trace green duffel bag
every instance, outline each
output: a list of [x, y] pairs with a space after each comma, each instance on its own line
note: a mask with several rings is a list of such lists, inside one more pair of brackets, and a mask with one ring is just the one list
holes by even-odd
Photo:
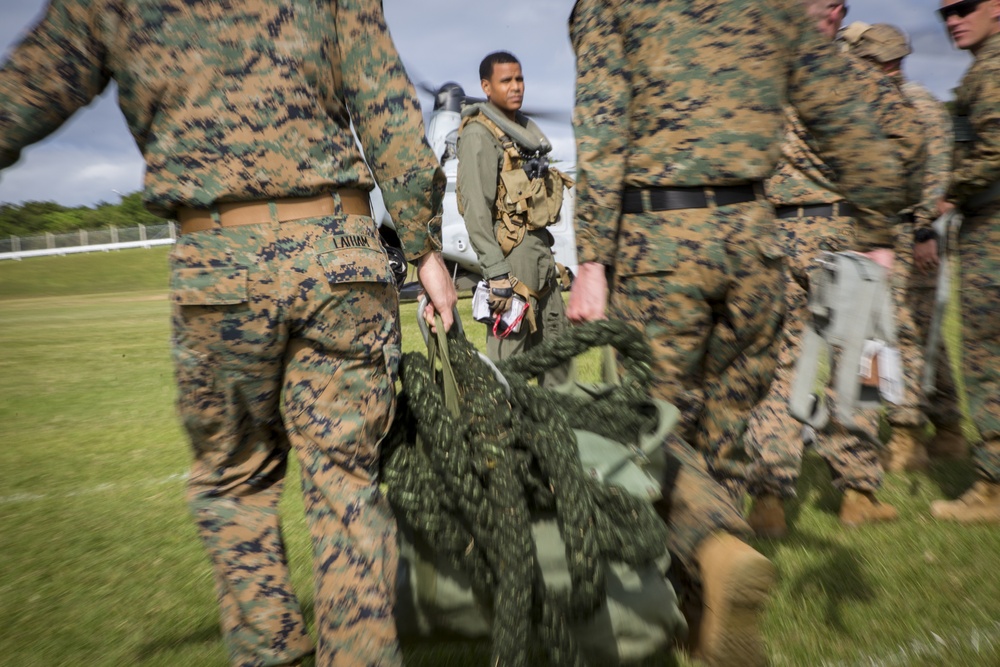
[[[664, 575], [669, 564], [665, 528], [653, 510], [665, 464], [661, 444], [679, 419], [675, 407], [649, 399], [641, 384], [626, 380], [620, 385], [587, 385], [574, 382], [551, 392], [528, 385], [517, 369], [505, 365], [502, 373], [481, 357], [460, 333], [429, 337], [429, 358], [408, 355], [402, 367], [403, 393], [384, 469], [388, 493], [400, 523], [400, 569], [397, 616], [401, 634], [429, 636], [439, 632], [466, 637], [493, 637], [494, 660], [504, 664], [525, 664], [527, 645], [536, 640], [555, 664], [613, 665], [645, 658], [669, 647], [687, 629], [674, 592]], [[455, 430], [476, 431], [469, 424], [484, 418], [488, 434], [496, 424], [490, 422], [497, 410], [512, 413], [506, 423], [526, 441], [552, 429], [567, 443], [551, 463], [545, 448], [528, 453], [516, 439], [507, 448], [525, 478], [517, 480], [529, 511], [518, 529], [531, 535], [527, 571], [529, 602], [502, 591], [507, 562], [503, 539], [490, 546], [491, 533], [479, 529], [493, 521], [491, 514], [461, 513], [465, 499], [476, 498], [498, 481], [489, 475], [505, 467], [495, 443], [485, 443], [485, 463], [470, 453], [472, 486], [458, 493], [447, 473], [432, 475], [436, 457], [462, 459], [460, 437], [442, 447], [448, 429], [432, 422], [449, 420]], [[552, 366], [607, 338], [627, 339], [629, 350], [648, 350], [637, 331], [619, 323], [597, 323], [573, 330], [574, 339], [554, 353], [549, 345], [531, 353]], [[599, 507], [578, 526], [568, 519], [558, 503]], [[559, 484], [588, 493], [584, 501], [560, 497]], [[551, 503], [531, 499], [539, 489], [546, 486], [556, 499]], [[598, 577], [580, 575], [580, 560], [599, 561], [591, 564]], [[597, 585], [596, 598], [575, 608], [589, 585]], [[414, 388], [431, 396], [430, 402], [414, 406]], [[492, 378], [492, 400], [484, 400], [481, 389]], [[529, 358], [520, 361], [521, 368], [538, 368]], [[603, 539], [611, 546], [586, 548]], [[415, 378], [417, 367], [430, 377]], [[438, 461], [437, 473], [450, 467]], [[519, 632], [497, 624], [521, 626]], [[496, 512], [501, 519], [509, 514], [502, 508]], [[560, 470], [546, 476], [545, 468]], [[423, 476], [424, 486], [412, 483]], [[451, 521], [452, 533], [442, 529]], [[499, 603], [514, 597], [513, 605]]]

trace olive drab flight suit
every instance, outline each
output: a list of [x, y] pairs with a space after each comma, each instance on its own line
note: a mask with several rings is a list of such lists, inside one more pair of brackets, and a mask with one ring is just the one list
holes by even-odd
[[[543, 159], [550, 147], [537, 125], [519, 113], [516, 127], [501, 128], [500, 112], [486, 102], [464, 110], [458, 145], [459, 165], [457, 186], [459, 205], [485, 280], [507, 273], [519, 281], [514, 290], [531, 305], [519, 331], [505, 336], [494, 335], [492, 329], [487, 330], [487, 355], [496, 362], [517, 354], [562, 334], [567, 327], [558, 268], [552, 250], [553, 236], [544, 228], [558, 220], [563, 188], [572, 186], [572, 182], [551, 166], [545, 174], [526, 175], [525, 164], [535, 153]], [[566, 364], [541, 373], [542, 386], [551, 387], [564, 383], [569, 377], [570, 364]]]

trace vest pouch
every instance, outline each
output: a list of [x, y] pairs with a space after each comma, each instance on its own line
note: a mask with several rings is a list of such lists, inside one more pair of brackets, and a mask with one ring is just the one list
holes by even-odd
[[543, 211], [535, 218], [546, 222], [541, 226], [546, 226], [558, 223], [564, 198], [564, 189], [573, 187], [574, 181], [558, 170], [550, 167], [545, 175], [541, 180], [544, 186], [544, 202]]
[[503, 198], [503, 203], [511, 206], [510, 212], [520, 212], [525, 210], [518, 205], [533, 196], [535, 192], [532, 187], [532, 183], [528, 178], [526, 173], [521, 169], [512, 169], [500, 173], [500, 177], [505, 189], [505, 195]]

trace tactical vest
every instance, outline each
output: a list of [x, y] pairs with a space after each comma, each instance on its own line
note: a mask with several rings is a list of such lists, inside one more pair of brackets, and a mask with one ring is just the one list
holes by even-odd
[[[530, 160], [545, 159], [541, 151], [531, 155], [523, 155], [518, 145], [499, 125], [484, 112], [464, 116], [459, 129], [459, 135], [469, 123], [479, 123], [488, 129], [502, 147], [503, 156], [492, 213], [495, 221], [495, 235], [505, 257], [522, 242], [527, 231], [542, 229], [558, 221], [564, 194], [563, 189], [573, 187], [575, 181], [554, 167], [543, 167], [533, 178], [529, 176]], [[464, 215], [461, 193], [457, 192], [457, 201], [460, 214]]]

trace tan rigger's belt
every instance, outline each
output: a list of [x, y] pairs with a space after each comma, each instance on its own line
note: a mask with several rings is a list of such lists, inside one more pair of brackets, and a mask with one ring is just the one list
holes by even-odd
[[232, 227], [255, 224], [288, 222], [296, 220], [337, 215], [357, 215], [372, 216], [367, 192], [355, 189], [344, 189], [339, 191], [309, 197], [276, 199], [276, 200], [221, 203], [210, 209], [180, 208], [177, 213], [180, 234], [184, 234], [223, 227]]

